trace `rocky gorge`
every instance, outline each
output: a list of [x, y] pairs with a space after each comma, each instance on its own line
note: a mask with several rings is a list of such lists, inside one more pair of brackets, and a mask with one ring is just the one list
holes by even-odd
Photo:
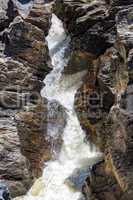
[[[65, 180], [65, 184], [71, 186], [71, 190], [77, 191], [79, 187], [81, 180], [83, 180], [80, 189], [84, 195], [81, 199], [92, 200], [133, 200], [133, 134], [133, 71], [133, 0], [58, 0], [52, 1], [36, 0], [32, 1], [8, 0], [0, 0], [0, 108], [0, 181], [8, 186], [12, 198], [21, 196], [26, 195], [29, 190], [33, 197], [27, 196], [28, 199], [42, 199], [39, 194], [43, 187], [45, 191], [45, 183], [46, 179], [42, 181], [42, 175], [47, 169], [47, 163], [59, 159], [62, 152], [65, 131], [68, 123], [67, 118], [68, 113], [72, 122], [76, 124], [77, 133], [81, 132], [85, 132], [84, 145], [88, 142], [93, 155], [94, 148], [93, 145], [104, 155], [90, 165], [87, 163], [88, 168], [82, 170], [78, 168]], [[64, 42], [66, 39], [61, 31], [70, 37], [69, 48], [67, 48], [63, 57], [67, 58], [67, 62], [62, 61], [61, 64], [65, 67], [60, 71], [63, 76], [60, 83], [59, 93], [53, 92], [51, 102], [48, 95], [41, 95], [41, 91], [48, 82], [42, 83], [52, 71], [54, 65], [52, 59], [60, 49], [64, 48]], [[57, 43], [54, 48], [50, 52], [47, 38], [52, 24], [52, 13], [54, 13], [62, 23], [63, 29], [59, 29], [61, 34], [60, 38], [64, 37], [62, 40], [58, 38], [59, 31], [55, 32], [56, 39], [61, 40], [59, 44]], [[71, 88], [75, 87], [75, 83], [77, 88], [74, 94], [74, 108], [78, 120], [80, 124], [70, 114], [66, 109], [69, 109], [69, 104], [73, 99], [71, 95]], [[80, 160], [80, 156], [84, 153], [84, 149], [78, 148], [81, 150], [74, 154], [75, 158]], [[73, 138], [72, 126], [67, 130]], [[61, 94], [68, 95], [67, 100], [64, 100]], [[54, 171], [56, 172], [57, 165], [52, 165]], [[59, 69], [53, 73], [58, 76]], [[76, 200], [78, 196], [74, 196], [70, 198]], [[52, 195], [50, 200], [56, 200]], [[86, 155], [88, 150], [87, 146], [85, 151]], [[53, 33], [58, 27], [58, 22]], [[68, 94], [63, 92], [68, 90]], [[44, 199], [49, 199], [45, 195]], [[57, 24], [55, 20], [53, 24]]]

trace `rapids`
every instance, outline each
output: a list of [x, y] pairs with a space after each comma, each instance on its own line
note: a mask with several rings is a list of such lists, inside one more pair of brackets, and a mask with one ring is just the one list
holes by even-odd
[[[78, 200], [85, 199], [80, 189], [74, 189], [66, 180], [74, 174], [77, 169], [81, 171], [86, 170], [101, 159], [101, 155], [96, 148], [91, 146], [89, 143], [85, 142], [85, 134], [81, 127], [74, 109], [74, 97], [77, 90], [82, 83], [82, 78], [86, 75], [86, 71], [84, 71], [70, 75], [63, 74], [63, 70], [67, 63], [69, 59], [66, 53], [69, 47], [70, 37], [66, 33], [62, 23], [54, 13], [52, 16], [52, 24], [48, 35], [46, 39], [48, 43], [49, 53], [50, 53], [53, 69], [46, 77], [44, 81], [45, 85], [41, 92], [42, 97], [48, 98], [48, 101], [52, 101], [56, 100], [63, 106], [67, 115], [67, 122], [62, 136], [63, 142], [58, 158], [56, 160], [52, 160], [47, 163], [40, 181], [36, 182], [35, 184], [24, 198], [24, 200]], [[84, 178], [81, 184], [82, 186], [84, 183]]]

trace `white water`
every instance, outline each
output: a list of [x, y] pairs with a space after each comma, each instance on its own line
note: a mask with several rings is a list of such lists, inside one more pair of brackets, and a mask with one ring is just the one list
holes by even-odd
[[57, 160], [48, 162], [46, 167], [44, 171], [42, 179], [44, 187], [40, 190], [38, 196], [33, 196], [30, 191], [25, 198], [27, 200], [80, 200], [84, 198], [81, 192], [77, 190], [73, 190], [70, 186], [65, 183], [66, 179], [71, 176], [73, 172], [77, 169], [83, 169], [87, 168], [97, 162], [101, 158], [101, 154], [97, 152], [95, 148], [90, 148], [90, 145], [84, 142], [85, 138], [85, 135], [81, 127], [75, 112], [74, 109], [74, 97], [76, 92], [78, 88], [82, 83], [82, 79], [86, 73], [86, 71], [78, 73], [71, 75], [63, 75], [62, 72], [66, 64], [67, 66], [68, 58], [64, 59], [65, 53], [69, 45], [70, 39], [66, 34], [61, 21], [53, 14], [52, 17], [52, 24], [47, 39], [49, 50], [51, 57], [53, 69], [48, 76], [44, 79], [45, 86], [41, 92], [41, 95], [46, 98], [50, 101], [55, 100], [59, 102], [65, 108], [67, 115], [67, 123], [63, 135], [63, 143], [60, 154]]

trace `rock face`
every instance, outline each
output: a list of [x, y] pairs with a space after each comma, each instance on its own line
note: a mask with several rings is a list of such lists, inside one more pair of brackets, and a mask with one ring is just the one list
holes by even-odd
[[46, 135], [46, 118], [47, 114], [45, 108], [43, 108], [43, 104], [40, 103], [40, 106], [39, 104], [32, 107], [30, 106], [28, 107], [29, 111], [21, 112], [17, 113], [15, 117], [17, 124], [18, 134], [20, 139], [21, 145], [22, 154], [29, 160], [30, 164], [29, 169], [30, 169], [30, 173], [33, 178], [40, 177], [42, 174], [42, 170], [44, 165], [44, 161], [46, 161], [50, 159], [51, 158], [51, 154], [50, 143], [44, 136]]
[[75, 109], [83, 129], [86, 131], [86, 138], [97, 146], [104, 153], [104, 160], [93, 167], [90, 177], [83, 176], [87, 173], [83, 172], [82, 183], [77, 183], [77, 178], [79, 181], [79, 173], [78, 171], [65, 182], [74, 188], [82, 187], [86, 199], [97, 200], [132, 200], [133, 198], [133, 135], [132, 131], [133, 127], [133, 0], [127, 0], [68, 0], [46, 1], [46, 6], [42, 0], [35, 0], [31, 9], [28, 15], [25, 19], [19, 15], [18, 9], [11, 0], [0, 0], [0, 108], [0, 179], [9, 186], [12, 197], [25, 194], [35, 178], [38, 178], [42, 173], [44, 162], [57, 156], [62, 144], [61, 135], [66, 122], [66, 118], [63, 108], [56, 102], [49, 103], [40, 97], [40, 93], [45, 75], [50, 71], [50, 60], [45, 39], [49, 29], [52, 10], [64, 22], [64, 26], [71, 38], [69, 57], [69, 62], [63, 73], [70, 74], [84, 70], [88, 71], [82, 85], [78, 90], [75, 96]]
[[11, 193], [12, 196], [15, 196], [19, 194], [24, 194], [27, 190], [29, 188], [29, 184], [31, 183], [28, 167], [28, 162], [25, 157], [21, 154], [20, 149], [20, 144], [19, 139], [14, 121], [11, 118], [14, 114], [15, 113], [8, 110], [5, 111], [1, 111], [0, 118], [0, 161], [1, 159], [0, 166], [0, 178], [3, 182], [7, 184]]
[[75, 108], [82, 126], [86, 132], [87, 138], [98, 146], [105, 155], [104, 161], [95, 166], [92, 170], [92, 177], [87, 179], [85, 186], [83, 189], [87, 198], [92, 199], [113, 200], [132, 199], [133, 190], [132, 187], [133, 183], [132, 170], [133, 163], [132, 158], [132, 121], [133, 99], [132, 95], [133, 83], [132, 66], [133, 62], [133, 2], [131, 1], [114, 0], [90, 1], [66, 1], [56, 1], [54, 8], [56, 13], [64, 22], [66, 28], [71, 36], [71, 46], [70, 59], [67, 67], [64, 73], [71, 73], [87, 69], [88, 73], [83, 84], [75, 96]]
[[0, 1], [1, 12], [0, 15], [0, 25], [1, 29], [0, 44], [1, 48], [0, 61], [0, 161], [0, 180], [8, 185], [12, 197], [20, 196], [26, 193], [35, 178], [41, 176], [44, 161], [49, 160], [51, 156], [50, 142], [46, 138], [46, 109], [47, 103], [42, 104], [42, 100], [40, 96], [40, 91], [43, 84], [43, 79], [50, 69], [49, 68], [46, 63], [49, 59], [47, 47], [45, 40], [45, 33], [46, 35], [49, 27], [49, 20], [51, 16], [48, 9], [46, 13], [44, 5], [35, 3], [30, 14], [25, 21], [21, 16], [20, 17], [12, 1]]

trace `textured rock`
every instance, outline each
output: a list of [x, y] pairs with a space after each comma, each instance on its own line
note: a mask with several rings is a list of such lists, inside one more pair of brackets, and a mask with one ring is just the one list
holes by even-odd
[[76, 73], [74, 72], [79, 72], [87, 69], [92, 65], [92, 61], [95, 57], [94, 55], [86, 52], [87, 51], [81, 51], [83, 50], [77, 51], [76, 50], [72, 51], [69, 55], [69, 60], [67, 65], [64, 69], [64, 73], [71, 74]]
[[[24, 21], [19, 17], [16, 17], [13, 22], [10, 26], [8, 30], [5, 34], [5, 36], [7, 39], [6, 44], [6, 48], [5, 52], [6, 54], [11, 56], [16, 59], [23, 60], [36, 67], [43, 65], [44, 66], [45, 65], [45, 61], [48, 55], [47, 54], [47, 47], [44, 41], [44, 32], [33, 25]], [[33, 64], [36, 63], [36, 65]]]
[[15, 13], [12, 1], [10, 0], [0, 0], [0, 31], [2, 31], [7, 27], [8, 27], [10, 23], [13, 19], [15, 17]]
[[44, 6], [44, 1], [40, 1], [40, 2], [35, 1], [31, 10], [27, 18], [26, 17], [26, 21], [30, 23], [43, 30], [45, 35], [45, 37], [48, 33], [48, 32], [50, 25], [49, 23], [50, 21], [52, 9], [52, 3], [50, 3], [46, 6], [45, 4]]
[[43, 105], [40, 104], [40, 105], [32, 107], [29, 107], [30, 110], [26, 112], [20, 112], [16, 115], [15, 119], [16, 118], [18, 133], [20, 138], [21, 144], [21, 148], [23, 155], [25, 155], [29, 161], [30, 163], [30, 170], [33, 177], [39, 177], [42, 173], [43, 166], [45, 161], [49, 160], [51, 157], [51, 153], [50, 144], [46, 138], [46, 131], [47, 127], [46, 120], [47, 113], [46, 108], [43, 108]]
[[24, 156], [23, 157], [20, 151], [20, 143], [15, 124], [11, 117], [15, 114], [14, 113], [9, 111], [9, 114], [8, 111], [1, 111], [0, 118], [0, 158], [1, 162], [0, 163], [0, 178], [3, 182], [7, 184], [11, 193], [11, 196], [14, 197], [14, 196], [24, 194], [30, 186], [31, 180], [29, 179], [31, 179], [29, 174], [28, 163]]
[[47, 103], [47, 115], [46, 119], [47, 129], [47, 138], [49, 141], [51, 145], [51, 151], [53, 160], [54, 159], [58, 157], [62, 144], [62, 136], [64, 128], [66, 124], [66, 120], [67, 116], [65, 110], [59, 103], [55, 101], [52, 101]]
[[110, 165], [107, 167], [110, 167], [110, 170], [112, 170], [115, 176], [123, 191], [125, 191], [129, 192], [131, 190], [132, 192], [132, 175], [131, 177], [132, 171], [132, 130], [131, 132], [132, 126], [132, 114], [128, 113], [124, 111], [114, 107], [111, 113], [110, 112], [111, 117], [110, 128], [108, 142], [108, 147], [107, 160], [108, 158]]
[[100, 200], [99, 199], [105, 200], [107, 199], [110, 200], [116, 200], [121, 199], [122, 192], [119, 185], [118, 186], [117, 182], [114, 177], [113, 177], [111, 173], [107, 173], [105, 170], [105, 166], [103, 162], [101, 163], [100, 163], [96, 166], [93, 167], [90, 180], [86, 180], [86, 184], [83, 190], [88, 197], [89, 195], [91, 200], [96, 199]]
[[[0, 130], [0, 160], [1, 158], [0, 167], [0, 177], [9, 187], [12, 197], [13, 197], [25, 194], [31, 185], [34, 178], [40, 176], [42, 169], [44, 160], [48, 160], [50, 158], [49, 141], [46, 142], [45, 134], [46, 128], [42, 127], [46, 125], [40, 119], [45, 112], [39, 103], [41, 101], [40, 90], [43, 84], [43, 80], [49, 69], [47, 66], [46, 62], [49, 58], [47, 48], [45, 41], [45, 35], [44, 30], [48, 31], [48, 26], [50, 14], [47, 14], [44, 7], [42, 7], [43, 17], [47, 19], [39, 26], [37, 26], [33, 19], [31, 23], [30, 19], [24, 20], [19, 16], [15, 17], [18, 14], [11, 0], [7, 6], [7, 1], [3, 1], [1, 6], [7, 17], [10, 16], [10, 25], [0, 21], [0, 23], [4, 23], [3, 29], [7, 27], [1, 34], [0, 39], [1, 52], [0, 57]], [[38, 16], [38, 12], [42, 15], [41, 11], [34, 11]], [[25, 143], [22, 139], [26, 139]]]
[[[72, 74], [86, 69], [88, 72], [82, 85], [75, 96], [75, 108], [82, 126], [85, 131], [88, 139], [99, 147], [104, 154], [105, 161], [94, 166], [92, 170], [91, 177], [80, 179], [81, 172], [77, 172], [66, 180], [66, 184], [72, 185], [74, 189], [82, 186], [81, 182], [85, 182], [83, 189], [86, 199], [109, 200], [131, 200], [133, 193], [133, 161], [132, 157], [133, 149], [132, 145], [133, 103], [133, 0], [92, 0], [88, 1], [82, 0], [57, 0], [45, 6], [43, 1], [34, 1], [32, 9], [26, 19], [19, 17], [14, 18], [18, 13], [10, 0], [8, 6], [6, 1], [2, 1], [0, 13], [0, 31], [4, 31], [0, 36], [0, 50], [3, 54], [4, 45], [2, 46], [1, 42], [5, 43], [4, 55], [0, 56], [0, 81], [1, 133], [0, 147], [2, 150], [0, 153], [1, 160], [0, 167], [0, 176], [9, 186], [13, 195], [24, 194], [31, 182], [31, 178], [40, 176], [42, 172], [43, 163], [51, 158], [51, 153], [54, 157], [58, 155], [62, 142], [61, 137], [66, 121], [64, 110], [57, 102], [43, 102], [39, 94], [43, 84], [42, 81], [49, 70], [47, 65], [49, 60], [47, 45], [45, 38], [49, 30], [51, 14], [52, 9], [64, 21], [64, 26], [71, 37], [70, 52], [66, 52], [70, 58], [64, 73]], [[43, 184], [40, 178], [37, 183], [33, 186], [33, 194], [37, 195]], [[17, 125], [17, 129], [13, 119], [15, 115]], [[13, 158], [14, 154], [19, 157], [17, 160]], [[20, 151], [20, 147], [24, 155], [23, 157]]]
[[102, 53], [108, 48], [113, 45], [113, 44], [116, 39], [116, 32], [115, 23], [113, 19], [112, 18], [112, 13], [110, 13], [109, 6], [107, 2], [103, 0], [101, 1], [96, 1], [94, 0], [86, 2], [86, 1], [76, 1], [70, 0], [72, 1], [57, 1], [57, 3], [55, 7], [55, 11], [60, 18], [64, 20], [65, 23], [68, 30], [72, 36], [72, 47], [73, 49], [85, 51], [93, 54], [97, 56], [98, 55]]
[[66, 73], [72, 73], [75, 71], [80, 71], [84, 69], [88, 69], [88, 73], [83, 84], [75, 96], [75, 108], [82, 126], [86, 130], [87, 138], [97, 145], [104, 153], [105, 157], [105, 163], [96, 165], [94, 170], [93, 177], [89, 179], [85, 187], [85, 194], [88, 199], [100, 199], [104, 200], [109, 199], [113, 200], [118, 199], [132, 199], [132, 186], [133, 182], [132, 177], [132, 168], [133, 164], [132, 159], [132, 137], [131, 130], [132, 123], [133, 99], [132, 90], [133, 78], [132, 65], [133, 61], [132, 40], [133, 34], [132, 29], [133, 19], [132, 21], [133, 1], [91, 1], [56, 1], [56, 4], [54, 8], [56, 13], [64, 22], [66, 28], [71, 35], [71, 50], [70, 59], [68, 65], [68, 69], [66, 69]]
[[126, 48], [126, 52], [127, 51], [132, 48], [133, 44], [133, 23], [132, 25], [133, 19], [133, 5], [131, 6], [129, 7], [131, 8], [124, 9], [118, 12], [116, 19], [117, 26], [117, 30], [118, 38], [120, 41], [120, 42], [124, 44]]

